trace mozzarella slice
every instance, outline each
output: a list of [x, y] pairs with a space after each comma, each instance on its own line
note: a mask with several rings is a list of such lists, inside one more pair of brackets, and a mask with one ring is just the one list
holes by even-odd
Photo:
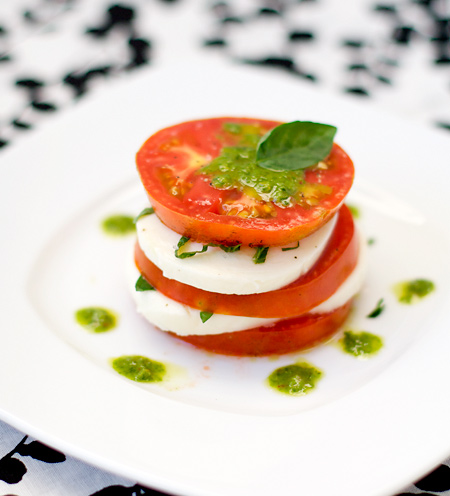
[[[148, 259], [160, 269], [165, 277], [207, 291], [225, 294], [251, 294], [267, 292], [278, 289], [294, 281], [309, 270], [319, 258], [331, 235], [336, 222], [337, 215], [316, 232], [300, 241], [299, 247], [291, 250], [283, 251], [281, 247], [269, 247], [265, 263], [255, 264], [252, 259], [255, 252], [255, 248], [243, 247], [237, 252], [228, 253], [217, 247], [209, 247], [207, 251], [185, 259], [176, 258], [174, 253], [181, 236], [168, 228], [154, 214], [141, 217], [136, 224], [139, 245]], [[185, 247], [187, 251], [198, 251], [202, 249], [202, 244], [189, 242]]]
[[[135, 266], [133, 258], [129, 257], [133, 261], [130, 265], [129, 275], [132, 292], [138, 312], [152, 324], [164, 331], [171, 331], [181, 336], [192, 335], [209, 335], [246, 330], [254, 327], [270, 325], [278, 319], [255, 318], [215, 314], [204, 323], [201, 321], [200, 311], [174, 301], [158, 292], [153, 290], [142, 292], [136, 291], [134, 287], [136, 280], [140, 275]], [[366, 242], [360, 235], [360, 249], [358, 262], [354, 270], [337, 291], [327, 300], [311, 311], [313, 313], [327, 313], [343, 305], [357, 294], [361, 289], [366, 271]]]

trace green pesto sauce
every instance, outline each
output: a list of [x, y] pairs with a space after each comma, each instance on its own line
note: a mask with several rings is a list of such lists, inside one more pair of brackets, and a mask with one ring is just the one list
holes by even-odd
[[152, 382], [162, 382], [166, 373], [166, 368], [164, 364], [146, 357], [137, 355], [130, 355], [128, 356], [122, 356], [112, 360], [112, 366], [115, 371], [129, 379], [138, 382], [143, 382], [147, 383]]
[[248, 146], [252, 148], [256, 148], [261, 138], [263, 137], [264, 133], [259, 125], [246, 124], [242, 124], [229, 122], [223, 124], [223, 130], [228, 133], [238, 138], [240, 146]]
[[322, 371], [306, 362], [301, 362], [281, 367], [272, 372], [267, 379], [269, 386], [282, 393], [298, 396], [307, 394], [314, 388], [323, 375]]
[[123, 215], [113, 215], [103, 220], [102, 225], [103, 230], [109, 235], [118, 236], [123, 236], [135, 232], [135, 227], [134, 218], [129, 216]]
[[286, 171], [282, 174], [259, 167], [256, 163], [256, 147], [224, 147], [220, 155], [209, 164], [201, 168], [198, 172], [210, 176], [211, 185], [218, 189], [237, 189], [256, 199], [267, 202], [271, 201], [279, 206], [288, 207], [295, 203], [300, 193], [300, 186], [304, 181], [304, 171]]
[[415, 303], [421, 299], [428, 295], [435, 290], [435, 286], [433, 282], [425, 279], [416, 279], [414, 280], [402, 282], [394, 286], [394, 291], [400, 303], [409, 304]]
[[290, 207], [296, 204], [301, 204], [306, 207], [317, 204], [321, 198], [331, 193], [331, 188], [325, 185], [306, 183], [304, 170], [273, 171], [258, 166], [256, 162], [256, 152], [259, 142], [266, 132], [259, 125], [241, 124], [228, 122], [223, 125], [223, 134], [218, 139], [225, 139], [230, 143], [230, 135], [233, 146], [225, 146], [221, 151], [220, 155], [198, 170], [198, 174], [203, 174], [208, 176], [213, 187], [219, 189], [236, 190], [255, 200], [267, 203], [271, 202], [280, 207]]
[[380, 337], [365, 331], [360, 332], [346, 331], [340, 341], [343, 351], [356, 357], [368, 357], [378, 352], [383, 347], [383, 342]]
[[99, 307], [87, 307], [79, 310], [75, 313], [75, 319], [81, 326], [90, 331], [96, 333], [106, 332], [112, 329], [116, 326], [117, 319], [114, 313], [107, 309]]

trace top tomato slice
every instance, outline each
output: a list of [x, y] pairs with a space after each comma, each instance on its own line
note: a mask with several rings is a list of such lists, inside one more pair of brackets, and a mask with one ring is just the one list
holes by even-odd
[[[255, 177], [253, 172], [240, 172], [242, 179], [239, 187], [224, 183], [223, 165], [219, 166], [219, 175], [212, 173], [209, 164], [228, 150], [253, 150], [261, 137], [281, 122], [246, 118], [225, 117], [186, 122], [160, 130], [148, 139], [137, 153], [136, 159], [138, 171], [151, 203], [162, 222], [172, 230], [197, 242], [228, 245], [243, 244], [253, 246], [280, 246], [290, 244], [312, 233], [327, 221], [341, 205], [353, 182], [354, 170], [352, 161], [338, 145], [334, 144], [329, 156], [316, 166], [310, 167], [304, 171], [297, 196], [290, 202], [276, 201], [264, 194], [261, 185], [267, 178]], [[278, 176], [282, 192], [288, 175], [284, 172], [270, 172]], [[268, 182], [268, 189], [273, 189], [273, 183]]]

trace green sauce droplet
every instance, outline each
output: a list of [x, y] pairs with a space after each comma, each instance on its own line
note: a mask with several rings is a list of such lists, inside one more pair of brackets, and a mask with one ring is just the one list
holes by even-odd
[[353, 217], [357, 219], [358, 218], [360, 218], [360, 212], [359, 208], [353, 205], [347, 205]]
[[109, 235], [118, 236], [123, 236], [135, 232], [135, 227], [134, 218], [129, 216], [121, 215], [113, 215], [103, 220], [102, 225], [103, 230]]
[[343, 338], [341, 338], [340, 343], [345, 352], [356, 357], [367, 357], [376, 353], [382, 348], [383, 344], [382, 340], [380, 337], [365, 331], [360, 332], [346, 331], [345, 330]]
[[402, 282], [394, 286], [394, 291], [397, 296], [399, 303], [410, 304], [416, 303], [420, 299], [426, 296], [435, 290], [435, 286], [433, 282], [425, 279], [416, 279], [414, 280]]
[[115, 371], [129, 379], [138, 382], [161, 382], [166, 374], [166, 368], [164, 364], [146, 357], [137, 355], [132, 355], [128, 356], [123, 356], [116, 358], [112, 361], [112, 366]]
[[307, 394], [315, 387], [318, 380], [322, 377], [323, 373], [317, 368], [306, 362], [298, 363], [281, 367], [272, 372], [268, 378], [268, 385], [280, 392], [290, 395], [294, 395], [298, 396]]
[[75, 314], [76, 321], [82, 326], [91, 332], [98, 333], [109, 331], [115, 327], [117, 319], [114, 313], [104, 308], [98, 307], [89, 307], [78, 310]]

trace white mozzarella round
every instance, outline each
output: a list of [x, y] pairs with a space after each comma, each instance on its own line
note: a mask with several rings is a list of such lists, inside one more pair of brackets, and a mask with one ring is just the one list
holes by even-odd
[[[267, 326], [279, 319], [255, 318], [215, 314], [204, 323], [201, 321], [200, 311], [179, 303], [154, 290], [139, 292], [135, 290], [134, 286], [139, 274], [133, 262], [130, 268], [130, 284], [132, 284], [132, 293], [137, 307], [137, 311], [152, 324], [164, 331], [170, 331], [182, 336], [191, 335], [211, 335], [244, 330], [259, 326]], [[366, 271], [366, 242], [360, 235], [360, 249], [358, 262], [354, 270], [337, 291], [329, 298], [311, 311], [313, 313], [327, 313], [343, 305], [357, 294], [361, 289]]]
[[[229, 254], [218, 247], [209, 247], [207, 251], [189, 258], [179, 259], [174, 254], [181, 236], [168, 228], [154, 214], [141, 217], [136, 224], [139, 245], [148, 259], [160, 269], [165, 277], [207, 291], [225, 294], [251, 294], [267, 292], [278, 289], [294, 281], [309, 270], [319, 258], [331, 235], [336, 222], [336, 216], [316, 232], [301, 240], [298, 248], [283, 251], [281, 247], [269, 247], [265, 263], [255, 264], [252, 259], [255, 253], [255, 248], [243, 247], [238, 251]], [[202, 249], [202, 244], [188, 242], [182, 249], [188, 251], [198, 251]]]

